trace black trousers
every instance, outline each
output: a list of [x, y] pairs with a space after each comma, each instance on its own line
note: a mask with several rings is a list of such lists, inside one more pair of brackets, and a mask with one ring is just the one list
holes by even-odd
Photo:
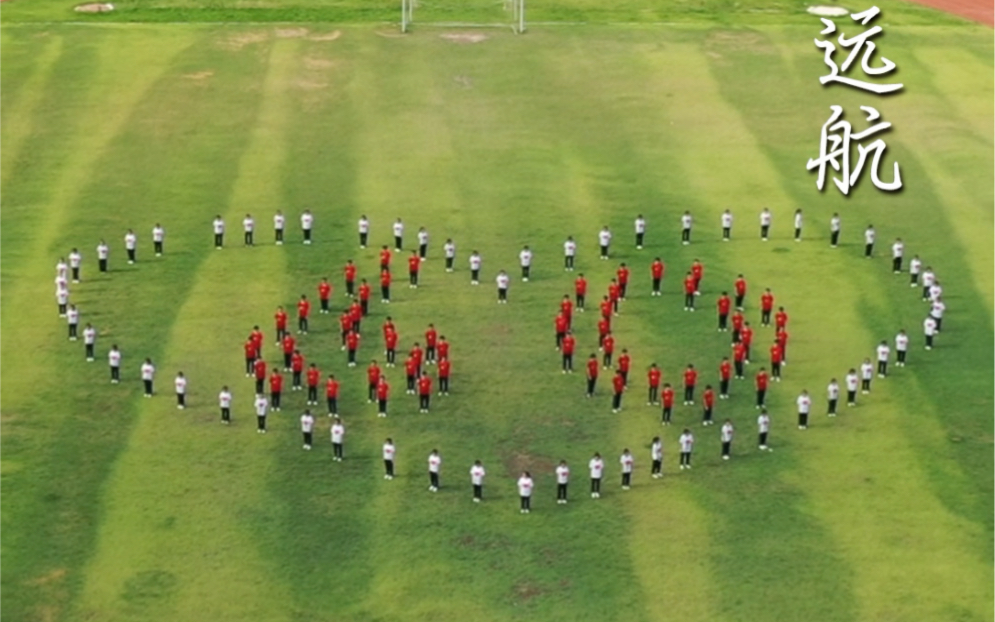
[[603, 367], [607, 368], [611, 367], [613, 354], [609, 352], [605, 352], [603, 356]]
[[[918, 273], [910, 273], [910, 284], [914, 286], [918, 284]], [[75, 275], [73, 279], [76, 279]]]
[[310, 229], [302, 229], [303, 237], [303, 238], [305, 242], [310, 242], [312, 238], [311, 239], [312, 230]]
[[568, 255], [564, 257], [564, 269], [572, 269], [574, 266], [574, 256]]
[[347, 350], [347, 363], [354, 365], [356, 362], [356, 350], [351, 348]]
[[522, 266], [521, 269], [522, 278], [527, 280], [530, 276], [530, 266]]
[[180, 406], [185, 406], [185, 394], [181, 393], [177, 393], [176, 395], [177, 399], [177, 404]]
[[871, 257], [873, 250], [873, 244], [865, 244], [865, 257]]
[[622, 393], [613, 393], [612, 406], [613, 410], [617, 410], [621, 408]]
[[399, 251], [403, 249], [403, 240], [402, 236], [394, 236], [395, 246], [395, 250]]
[[[627, 288], [627, 282], [623, 283], [619, 283], [619, 292], [620, 298], [624, 300], [626, 298]], [[616, 313], [618, 309], [618, 301], [616, 301], [615, 306]]]
[[279, 243], [282, 243], [284, 239], [284, 231], [281, 227], [281, 229], [275, 229], [275, 241]]
[[364, 248], [367, 246], [368, 238], [368, 233], [364, 233], [362, 232], [360, 233], [359, 234], [359, 238], [360, 246]]
[[506, 301], [507, 299], [507, 289], [498, 288], [498, 299], [502, 301]]
[[106, 259], [99, 259], [98, 262], [98, 266], [99, 272], [107, 272], [108, 270], [108, 260]]
[[85, 356], [88, 360], [92, 360], [94, 357], [94, 344], [85, 344]]
[[222, 421], [226, 422], [230, 422], [231, 419], [230, 414], [230, 408], [221, 408], [221, 417]]
[[72, 323], [74, 324], [68, 324], [68, 338], [76, 338], [77, 336], [78, 324]]
[[[72, 279], [75, 283], [80, 281], [80, 268], [78, 267], [71, 268], [72, 272]], [[156, 243], [160, 245], [156, 248], [158, 248], [157, 253], [161, 253], [161, 243]]]
[[419, 401], [420, 409], [428, 410], [430, 406], [430, 395], [419, 395]]
[[482, 485], [473, 484], [473, 497], [476, 499], [482, 499]]
[[682, 229], [681, 237], [681, 241], [684, 242], [690, 242], [691, 233], [691, 229], [687, 228], [688, 229]]
[[252, 246], [254, 242], [254, 236], [252, 231], [245, 231], [244, 234], [244, 244], [248, 246]]
[[807, 427], [808, 421], [808, 413], [804, 413], [800, 412], [798, 415], [798, 425], [800, 426]]
[[417, 286], [418, 284], [418, 271], [409, 271], [409, 284]]
[[781, 378], [781, 362], [771, 362], [771, 374], [773, 378]]
[[445, 267], [446, 271], [450, 272], [453, 270], [454, 258], [455, 257], [446, 257], [445, 260]]
[[887, 375], [887, 365], [888, 365], [887, 361], [878, 361], [877, 366], [877, 373], [881, 375]]
[[308, 317], [299, 316], [298, 321], [298, 330], [303, 333], [307, 333], [309, 328], [309, 321]]
[[718, 314], [718, 329], [722, 331], [726, 331], [728, 326], [728, 314]]
[[655, 404], [658, 402], [659, 388], [658, 386], [650, 386], [648, 390], [648, 402], [651, 404]]
[[729, 396], [729, 379], [725, 378], [720, 379], [720, 396]]
[[652, 460], [651, 474], [660, 474], [662, 471], [662, 460]]
[[656, 293], [660, 292], [660, 290], [662, 279], [660, 278], [653, 278], [652, 281], [652, 290], [655, 294]]
[[396, 360], [396, 351], [394, 348], [390, 348], [385, 351], [386, 358], [386, 362], [390, 365], [394, 365]]
[[353, 297], [355, 294], [355, 280], [348, 280], [345, 282], [346, 288], [346, 292], [348, 296]]
[[407, 373], [406, 378], [406, 390], [412, 393], [415, 389], [416, 376]]
[[760, 232], [760, 236], [763, 240], [764, 239], [768, 238], [769, 232], [769, 225], [761, 225]]
[[430, 486], [434, 488], [439, 488], [439, 473], [430, 471], [429, 474], [430, 482]]
[[381, 296], [382, 300], [389, 301], [390, 299], [390, 287], [381, 285]]
[[260, 394], [264, 393], [264, 385], [265, 379], [256, 378], [255, 383], [255, 393]]
[[444, 377], [440, 376], [439, 379], [439, 392], [448, 395], [449, 389], [449, 376]]
[[684, 389], [684, 401], [693, 402], [694, 398], [695, 385], [687, 385]]
[[557, 483], [557, 500], [566, 500], [568, 491], [568, 484], [562, 483]]
[[273, 409], [280, 409], [281, 399], [281, 391], [271, 391], [271, 405]]
[[680, 464], [686, 466], [690, 466], [691, 462], [691, 452], [680, 452]]
[[562, 369], [565, 371], [573, 371], [573, 362], [572, 364], [573, 354], [562, 354]]
[[520, 506], [522, 510], [530, 510], [530, 504], [531, 496], [520, 496]]
[[870, 388], [871, 380], [867, 379], [862, 379], [861, 382], [861, 390], [866, 392], [870, 392]]
[[292, 384], [294, 388], [299, 390], [302, 386], [302, 372], [298, 371], [292, 371]]
[[723, 227], [722, 234], [724, 239], [728, 240], [731, 236], [731, 228], [729, 227]]
[[744, 376], [744, 365], [743, 361], [737, 361], [734, 361], [734, 365], [735, 373], [736, 377], [742, 379]]
[[856, 403], [856, 399], [857, 391], [855, 390], [848, 390], [847, 392], [847, 396], [848, 404], [854, 404]]
[[756, 404], [758, 407], [762, 407], [765, 405], [765, 401], [766, 389], [757, 389], [756, 394]]
[[731, 441], [722, 441], [722, 456], [729, 456], [731, 451]]
[[766, 446], [767, 442], [768, 432], [760, 432], [758, 436], [758, 445], [761, 446]]
[[771, 311], [770, 309], [763, 309], [761, 312], [761, 324], [764, 326], [769, 326], [770, 323]]
[[600, 493], [601, 482], [601, 478], [591, 478], [591, 484], [590, 488], [592, 493]]
[[317, 403], [318, 387], [316, 386], [309, 385], [307, 392], [307, 401], [310, 403]]
[[576, 294], [575, 299], [576, 307], [582, 311], [585, 307], [585, 294]]
[[480, 281], [479, 280], [479, 269], [475, 269], [477, 270], [471, 270], [471, 281], [476, 282]]
[[900, 272], [902, 268], [903, 258], [901, 257], [893, 257], [893, 261], [892, 266], [894, 272]]
[[378, 383], [368, 383], [368, 400], [371, 402], [376, 399], [376, 392]]
[[896, 350], [896, 359], [898, 363], [905, 363], [906, 357], [907, 352], [904, 350]]
[[840, 233], [839, 229], [835, 231], [831, 231], [831, 238], [830, 242], [833, 247], [837, 246], [839, 238]]
[[736, 308], [742, 310], [743, 306], [745, 295], [746, 294], [742, 295], [737, 294], [735, 297], [735, 304]]
[[837, 406], [838, 400], [836, 399], [828, 399], [828, 407], [827, 414], [836, 414], [837, 410]]
[[605, 245], [601, 245], [600, 248], [600, 257], [603, 258], [607, 258], [609, 255], [609, 246]]
[[587, 396], [593, 396], [597, 379], [595, 378], [587, 378]]
[[333, 443], [333, 456], [339, 458], [343, 457], [343, 443]]
[[246, 368], [246, 374], [253, 374], [255, 359], [253, 358], [248, 358], [248, 356], [245, 360], [246, 365], [245, 370]]
[[313, 437], [313, 432], [302, 432], [303, 438], [303, 444], [309, 447], [312, 445]]
[[703, 422], [711, 422], [712, 420], [712, 408], [707, 408], [707, 407], [703, 409]]
[[327, 313], [329, 310], [329, 299], [325, 298], [321, 298], [320, 301], [320, 307], [321, 311]]
[[646, 235], [643, 233], [636, 233], [636, 246], [639, 247], [643, 246], [644, 235]]
[[383, 414], [387, 414], [388, 410], [388, 399], [378, 399], [378, 412]]
[[128, 262], [133, 263], [136, 261], [136, 249], [127, 249]]
[[667, 423], [671, 422], [672, 410], [672, 406], [665, 406], [662, 411], [662, 422]]
[[153, 395], [153, 380], [143, 380], [144, 388], [144, 395]]
[[629, 487], [631, 484], [631, 472], [624, 472], [621, 474], [622, 482], [622, 487]]
[[110, 368], [110, 376], [112, 380], [120, 381], [120, 367], [112, 366]]
[[420, 244], [419, 247], [419, 256], [421, 259], [425, 259], [427, 255], [427, 244]]
[[284, 370], [289, 370], [291, 366], [292, 360], [292, 353], [284, 352]]
[[223, 242], [224, 234], [214, 234], [214, 245], [219, 248], [223, 246]]
[[385, 459], [384, 461], [385, 473], [387, 475], [393, 477], [394, 473], [394, 461]]
[[693, 293], [685, 293], [684, 304], [685, 308], [694, 309], [694, 303], [695, 297]]
[[265, 431], [266, 429], [266, 416], [257, 415], [257, 429]]
[[801, 228], [796, 227], [794, 231], [794, 236], [795, 240], [797, 240], [801, 239]]
[[436, 346], [426, 346], [425, 354], [425, 358], [426, 364], [431, 364], [436, 362], [437, 356], [437, 351]]

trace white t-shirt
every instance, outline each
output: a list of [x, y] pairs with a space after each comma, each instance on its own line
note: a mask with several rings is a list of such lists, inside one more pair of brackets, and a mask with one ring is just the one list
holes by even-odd
[[761, 226], [769, 226], [772, 221], [772, 213], [768, 210], [763, 210], [760, 214], [759, 218]]
[[59, 289], [56, 293], [57, 303], [60, 305], [64, 305], [68, 303], [68, 298], [69, 296], [68, 289]]
[[285, 217], [282, 213], [278, 213], [273, 216], [274, 230], [283, 230], [285, 226]]
[[884, 344], [878, 346], [876, 350], [877, 356], [877, 360], [880, 362], [887, 362], [889, 358], [890, 352], [890, 348], [886, 345], [882, 345]]
[[827, 387], [827, 398], [831, 400], [835, 400], [839, 398], [839, 385], [835, 382], [831, 382]]
[[428, 458], [428, 466], [429, 472], [434, 473], [439, 473], [441, 468], [442, 460], [441, 456], [437, 454], [431, 454]]
[[365, 218], [360, 218], [358, 222], [358, 229], [359, 233], [365, 234], [369, 232], [370, 224], [369, 220]]
[[154, 376], [155, 371], [155, 367], [150, 363], [144, 363], [141, 367], [141, 376], [143, 380], [152, 380]]
[[663, 458], [663, 446], [662, 441], [658, 441], [651, 444], [651, 456], [652, 460], [657, 461], [661, 461]]
[[163, 227], [157, 226], [158, 227], [153, 227], [152, 232], [153, 242], [164, 242], [165, 231]]
[[929, 287], [929, 297], [931, 301], [936, 302], [938, 298], [942, 295], [943, 290], [939, 283], [934, 282], [934, 284]]
[[470, 254], [469, 260], [470, 270], [480, 270], [482, 262], [482, 257], [478, 254]]
[[868, 228], [870, 229], [865, 230], [864, 237], [865, 235], [865, 244], [874, 244], [876, 237], [876, 231], [872, 228]]
[[395, 446], [390, 443], [385, 443], [382, 448], [382, 454], [384, 460], [394, 460], [395, 452]]
[[810, 412], [811, 400], [809, 396], [804, 394], [798, 396], [796, 400], [797, 407], [800, 414], [807, 414]]
[[836, 232], [840, 231], [841, 227], [841, 218], [837, 216], [831, 217], [830, 226], [831, 232]]
[[733, 216], [731, 212], [724, 212], [721, 216], [721, 226], [724, 228], [731, 228], [733, 223]]
[[121, 362], [122, 355], [120, 350], [113, 349], [108, 352], [108, 361], [110, 367], [119, 367]]
[[643, 218], [635, 218], [634, 225], [635, 233], [639, 234], [640, 233], [645, 233], [646, 227], [646, 220]]
[[215, 234], [223, 234], [225, 229], [225, 224], [223, 219], [218, 218], [213, 221], [213, 230]]
[[314, 417], [307, 413], [301, 415], [300, 421], [301, 427], [302, 432], [311, 433], [313, 429], [314, 425]]
[[560, 465], [555, 469], [557, 482], [559, 484], [567, 484], [569, 480], [570, 471], [568, 466], [564, 465]]
[[907, 351], [909, 340], [908, 334], [903, 333], [898, 333], [895, 338], [895, 347], [896, 351], [902, 352]]
[[392, 227], [394, 236], [397, 237], [402, 237], [404, 230], [404, 224], [401, 222], [395, 222]]
[[312, 227], [314, 218], [312, 213], [308, 212], [303, 212], [300, 218], [301, 226], [303, 230], [310, 230]]
[[69, 308], [66, 313], [67, 323], [71, 325], [74, 324], [78, 324], [79, 320], [79, 313], [78, 309], [74, 308]]
[[873, 378], [874, 371], [874, 367], [870, 362], [866, 362], [861, 365], [860, 371], [862, 379], [867, 380]]
[[734, 426], [730, 423], [725, 423], [721, 428], [721, 442], [731, 442], [733, 438], [734, 432]]
[[621, 465], [622, 473], [630, 473], [633, 471], [634, 461], [634, 457], [629, 453], [623, 453], [620, 457], [619, 461]]
[[892, 254], [893, 258], [901, 258], [904, 253], [904, 244], [901, 242], [895, 242], [892, 246]]
[[679, 443], [682, 453], [689, 453], [693, 450], [694, 439], [693, 434], [689, 433], [683, 433], [679, 438]]
[[483, 466], [474, 465], [470, 470], [471, 481], [473, 485], [482, 485], [486, 472]]
[[803, 216], [801, 212], [796, 212], [794, 219], [794, 227], [797, 229], [801, 229], [803, 225]]
[[686, 230], [691, 229], [693, 220], [691, 214], [684, 214], [681, 218], [682, 229]]
[[101, 244], [97, 246], [97, 251], [98, 259], [107, 259], [109, 254], [109, 246], [105, 244]]
[[254, 224], [254, 219], [250, 217], [243, 218], [243, 227], [245, 232], [253, 232], [255, 223]]
[[532, 252], [526, 248], [519, 252], [520, 264], [522, 267], [526, 267], [530, 266], [532, 258]]
[[922, 275], [922, 282], [924, 287], [931, 287], [935, 282], [935, 275], [934, 271], [927, 269]]
[[219, 406], [222, 408], [230, 408], [232, 401], [232, 395], [230, 391], [222, 390], [218, 396]]
[[68, 255], [70, 267], [79, 268], [81, 264], [82, 258], [81, 254], [78, 252], [73, 252]]
[[848, 391], [856, 391], [859, 385], [859, 376], [855, 373], [847, 374], [845, 381]]
[[254, 406], [257, 416], [266, 416], [268, 411], [268, 401], [265, 396], [259, 395], [254, 402]]
[[568, 257], [573, 257], [576, 253], [576, 242], [573, 240], [566, 240], [563, 245], [564, 251], [564, 255]]
[[909, 273], [915, 275], [920, 273], [922, 263], [920, 259], [915, 257], [910, 260], [909, 267]]
[[599, 233], [598, 237], [600, 246], [607, 246], [611, 243], [612, 236], [611, 232], [606, 229], [602, 229]]
[[137, 243], [137, 236], [133, 233], [127, 233], [124, 237], [124, 241], [126, 249], [131, 250], [135, 250]]
[[331, 439], [331, 443], [341, 444], [343, 441], [345, 429], [343, 424], [333, 424], [330, 429]]
[[456, 252], [456, 248], [455, 243], [450, 241], [445, 243], [443, 248], [445, 257], [450, 259], [455, 257]]
[[945, 303], [941, 300], [935, 300], [931, 306], [931, 314], [933, 318], [938, 319], [942, 319], [946, 307]]
[[84, 329], [83, 334], [84, 344], [88, 344], [90, 345], [94, 344], [97, 335], [97, 331], [92, 327]]
[[532, 493], [533, 489], [533, 482], [532, 478], [523, 476], [518, 479], [517, 484], [520, 497], [530, 497]]
[[765, 414], [759, 415], [757, 420], [758, 430], [761, 433], [765, 433], [769, 432], [770, 426], [770, 419], [769, 415]]
[[509, 285], [510, 280], [508, 274], [498, 274], [496, 278], [496, 282], [498, 289], [507, 289]]
[[429, 240], [429, 236], [428, 232], [424, 230], [420, 230], [417, 235], [419, 245], [427, 245]]
[[603, 460], [599, 458], [592, 458], [589, 462], [590, 477], [593, 479], [599, 479], [602, 477], [604, 465]]
[[181, 376], [177, 376], [174, 381], [175, 390], [177, 394], [185, 394], [187, 383], [186, 378]]
[[66, 262], [61, 260], [57, 263], [56, 270], [58, 276], [65, 278], [68, 270], [68, 266]]
[[927, 317], [923, 322], [924, 334], [927, 336], [932, 336], [935, 334], [936, 326], [936, 321], [931, 317]]

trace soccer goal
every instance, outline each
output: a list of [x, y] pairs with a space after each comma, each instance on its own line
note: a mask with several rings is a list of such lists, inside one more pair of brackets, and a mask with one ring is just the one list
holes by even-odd
[[457, 3], [452, 0], [401, 0], [401, 19], [400, 26], [402, 34], [410, 32], [414, 23], [415, 9], [418, 9], [419, 25], [460, 28], [510, 28], [519, 35], [526, 31], [525, 6], [526, 0], [467, 0]]

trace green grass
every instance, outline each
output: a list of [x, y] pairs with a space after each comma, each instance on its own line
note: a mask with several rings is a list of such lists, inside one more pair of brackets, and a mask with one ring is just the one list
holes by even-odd
[[[662, 620], [990, 620], [992, 519], [992, 50], [990, 31], [944, 18], [925, 28], [925, 9], [891, 5], [882, 52], [899, 64], [906, 92], [872, 102], [895, 127], [886, 140], [907, 181], [904, 192], [886, 196], [864, 181], [849, 199], [817, 191], [805, 168], [830, 104], [866, 105], [860, 93], [821, 88], [811, 22], [786, 15], [748, 16], [768, 5], [749, 4], [718, 18], [717, 6], [605, 7], [579, 3], [549, 10], [550, 19], [609, 21], [703, 20], [678, 26], [535, 28], [526, 38], [495, 30], [479, 45], [457, 45], [424, 28], [405, 38], [379, 36], [369, 24], [339, 29], [311, 23], [299, 38], [285, 26], [9, 24], [3, 30], [2, 294], [3, 607], [11, 620]], [[331, 463], [323, 416], [315, 452], [301, 452], [296, 420], [303, 398], [293, 393], [264, 438], [255, 434], [239, 346], [253, 323], [267, 329], [267, 358], [273, 361], [271, 313], [331, 276], [341, 309], [341, 266], [352, 258], [372, 280], [377, 251], [397, 216], [432, 233], [432, 250], [417, 292], [397, 283], [391, 307], [373, 303], [360, 358], [380, 357], [379, 325], [389, 311], [407, 347], [433, 321], [453, 344], [454, 392], [420, 416], [396, 369], [390, 418], [378, 420], [364, 399], [363, 372], [345, 368], [334, 317], [316, 316], [301, 346], [308, 359], [343, 378], [347, 460]], [[661, 429], [658, 410], [643, 405], [644, 369], [655, 360], [672, 383], [689, 361], [712, 383], [729, 336], [714, 332], [713, 298], [742, 271], [751, 282], [749, 320], [758, 323], [756, 297], [769, 286], [791, 313], [790, 364], [770, 397], [775, 454], [756, 453], [751, 389], [740, 382], [716, 414], [738, 426], [733, 462], [719, 460], [718, 432], [699, 427], [694, 472], [676, 471], [676, 434], [701, 418], [697, 408], [678, 408], [675, 428]], [[552, 344], [552, 316], [574, 276], [561, 270], [561, 242], [568, 234], [581, 243], [579, 265], [597, 298], [620, 260], [634, 267], [634, 282], [615, 333], [634, 358], [633, 386], [619, 415], [610, 413], [606, 376], [595, 400], [584, 400], [581, 373], [563, 377]], [[824, 387], [904, 326], [914, 336], [910, 362], [834, 421], [822, 416]], [[937, 350], [923, 352], [919, 326], [926, 309], [883, 255], [898, 236], [940, 272], [950, 308]], [[85, 253], [84, 281], [72, 297], [101, 332], [98, 361], [88, 366], [52, 311], [51, 267], [73, 245]], [[259, 20], [254, 8], [127, 4], [111, 20], [204, 19], [213, 10]], [[510, 305], [494, 305], [493, 276], [500, 267], [516, 275], [516, 254], [524, 243], [537, 251], [532, 283], [512, 282]], [[679, 278], [695, 257], [706, 262], [705, 292], [694, 315], [680, 310]], [[3, 22], [63, 19], [55, 3], [5, 4]], [[377, 22], [377, 7], [317, 4], [318, 19]], [[554, 505], [551, 466], [564, 457], [575, 471], [571, 505]], [[597, 450], [609, 464], [603, 500], [586, 499], [586, 461]], [[534, 514], [519, 516], [513, 478], [525, 467], [538, 477]], [[814, 425], [804, 434], [794, 429], [794, 396], [804, 387], [815, 396]], [[489, 470], [484, 505], [470, 504], [466, 470], [479, 457]], [[146, 355], [159, 365], [159, 396], [142, 400], [136, 369]], [[113, 341], [125, 352], [125, 384], [107, 385], [103, 354]], [[577, 322], [579, 371], [596, 338], [594, 304]], [[443, 490], [426, 493], [424, 459], [434, 446], [444, 454]], [[650, 480], [648, 441], [658, 433], [665, 438], [667, 478]], [[638, 458], [634, 490], [617, 489], [617, 457], [625, 446]], [[647, 297], [649, 261], [660, 254], [668, 263], [665, 297]], [[398, 443], [398, 479], [381, 480], [380, 444], [387, 435]], [[235, 391], [235, 423], [218, 425], [214, 395], [227, 382]], [[242, 249], [237, 224], [247, 211], [261, 222], [260, 247]], [[268, 220], [278, 207], [291, 216], [287, 246], [271, 245]], [[296, 217], [305, 206], [317, 214], [315, 245], [299, 245]], [[606, 223], [617, 233], [612, 262], [596, 261], [595, 234]], [[180, 368], [190, 377], [190, 409], [175, 410], [170, 382]], [[120, 240], [129, 226], [141, 233], [140, 262], [125, 266]], [[879, 257], [864, 261], [858, 236], [869, 221], [879, 229]], [[229, 248], [210, 249], [210, 221], [219, 212], [229, 221]], [[157, 220], [168, 228], [166, 257], [151, 258], [147, 232]], [[112, 244], [112, 273], [98, 277], [92, 250], [102, 236]], [[762, 204], [775, 210], [774, 239], [763, 245], [754, 231]], [[630, 222], [639, 211], [651, 222], [646, 250], [633, 249]], [[484, 285], [470, 287], [465, 259], [473, 248], [484, 254]], [[693, 246], [680, 246], [676, 224], [686, 208], [698, 219]], [[373, 248], [357, 248], [354, 223], [361, 213], [374, 221]], [[443, 273], [440, 244], [448, 236], [459, 244], [456, 274]], [[728, 206], [737, 216], [733, 243], [718, 242], [718, 216]], [[827, 247], [828, 217], [836, 210], [845, 218], [842, 248]], [[805, 243], [790, 241], [789, 219], [796, 206], [806, 210]], [[764, 353], [772, 333], [761, 327], [755, 343]]]

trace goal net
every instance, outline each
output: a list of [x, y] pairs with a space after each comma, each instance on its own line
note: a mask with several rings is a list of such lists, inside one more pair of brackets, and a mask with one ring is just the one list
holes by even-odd
[[401, 32], [409, 32], [416, 24], [428, 26], [451, 27], [510, 27], [517, 33], [523, 33], [526, 27], [525, 14], [525, 0], [401, 0]]

